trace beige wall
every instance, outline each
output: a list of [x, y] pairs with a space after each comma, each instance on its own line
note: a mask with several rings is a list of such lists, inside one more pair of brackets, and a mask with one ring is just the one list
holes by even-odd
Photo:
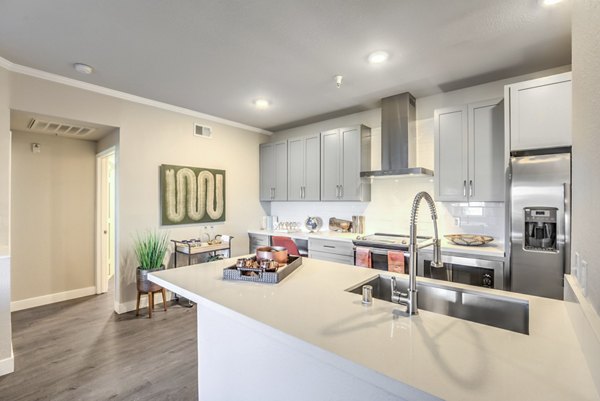
[[9, 186], [10, 174], [10, 138], [9, 83], [9, 75], [7, 71], [0, 67], [0, 370], [6, 360], [10, 359], [12, 351], [10, 308], [10, 257], [2, 255], [8, 253], [9, 235], [9, 206], [10, 190]]
[[598, 228], [600, 224], [600, 210], [598, 206], [600, 199], [600, 41], [600, 2], [596, 0], [575, 0], [572, 21], [573, 45], [573, 168], [572, 172], [573, 204], [572, 230], [573, 258], [578, 251], [582, 259], [588, 262], [587, 281], [587, 297], [600, 315], [600, 248], [598, 244]]
[[[95, 260], [94, 246], [95, 208], [95, 184], [96, 142], [79, 140], [40, 134], [13, 131], [12, 146], [12, 198], [11, 223], [12, 301], [15, 301], [94, 286]], [[40, 143], [41, 153], [32, 153], [31, 143]]]
[[9, 73], [4, 69], [0, 67], [0, 247], [9, 245], [9, 190], [10, 168], [10, 119], [9, 96]]
[[[136, 232], [159, 227], [159, 165], [164, 163], [226, 169], [226, 183], [227, 222], [217, 226], [214, 230], [235, 236], [233, 243], [233, 253], [237, 255], [248, 252], [247, 228], [257, 226], [263, 213], [259, 200], [258, 144], [269, 139], [265, 135], [234, 127], [105, 95], [16, 73], [10, 73], [11, 86], [9, 106], [14, 109], [117, 127], [119, 128], [119, 170], [117, 174], [119, 200], [118, 223], [118, 251], [117, 290], [119, 302], [131, 309], [135, 296], [135, 269], [137, 265], [132, 254], [132, 237]], [[168, 228], [171, 237], [182, 239], [199, 236], [201, 225]], [[213, 128], [213, 139], [192, 137], [193, 122], [209, 125]]]

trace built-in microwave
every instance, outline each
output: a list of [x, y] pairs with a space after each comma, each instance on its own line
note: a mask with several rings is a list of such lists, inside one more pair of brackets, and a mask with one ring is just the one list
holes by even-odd
[[419, 276], [459, 283], [498, 289], [504, 289], [504, 278], [503, 274], [504, 266], [504, 262], [500, 260], [487, 260], [448, 255], [442, 255], [443, 267], [439, 268], [431, 267], [432, 256], [432, 252], [419, 252], [417, 270]]

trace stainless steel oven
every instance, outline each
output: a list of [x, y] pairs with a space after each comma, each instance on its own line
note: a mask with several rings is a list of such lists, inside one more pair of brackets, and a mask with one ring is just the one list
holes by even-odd
[[458, 256], [442, 255], [442, 261], [444, 265], [442, 268], [431, 268], [432, 252], [419, 252], [417, 270], [419, 276], [459, 283], [498, 289], [504, 289], [503, 276], [504, 262], [499, 260], [489, 260], [470, 258]]

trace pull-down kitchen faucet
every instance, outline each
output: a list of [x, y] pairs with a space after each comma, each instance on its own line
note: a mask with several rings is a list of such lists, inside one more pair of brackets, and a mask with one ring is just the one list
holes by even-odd
[[[406, 293], [396, 290], [396, 277], [391, 277], [392, 301], [407, 306], [407, 312], [411, 315], [418, 314], [417, 300], [416, 277], [416, 268], [417, 262], [416, 258], [418, 249], [433, 245], [433, 259], [431, 266], [437, 268], [443, 267], [441, 256], [441, 242], [438, 236], [437, 219], [437, 214], [435, 204], [429, 193], [422, 191], [415, 196], [412, 206], [410, 224], [409, 259], [409, 285]], [[417, 227], [416, 222], [418, 215], [418, 211], [420, 204], [423, 199], [426, 201], [429, 207], [434, 226], [434, 238], [417, 244]]]

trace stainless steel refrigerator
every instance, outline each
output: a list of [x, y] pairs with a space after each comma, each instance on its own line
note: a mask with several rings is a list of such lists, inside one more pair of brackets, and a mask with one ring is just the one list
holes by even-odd
[[570, 273], [570, 229], [571, 153], [552, 154], [515, 156], [511, 157], [511, 225], [510, 229], [511, 253], [510, 257], [511, 275], [511, 291], [563, 300], [564, 273]]

